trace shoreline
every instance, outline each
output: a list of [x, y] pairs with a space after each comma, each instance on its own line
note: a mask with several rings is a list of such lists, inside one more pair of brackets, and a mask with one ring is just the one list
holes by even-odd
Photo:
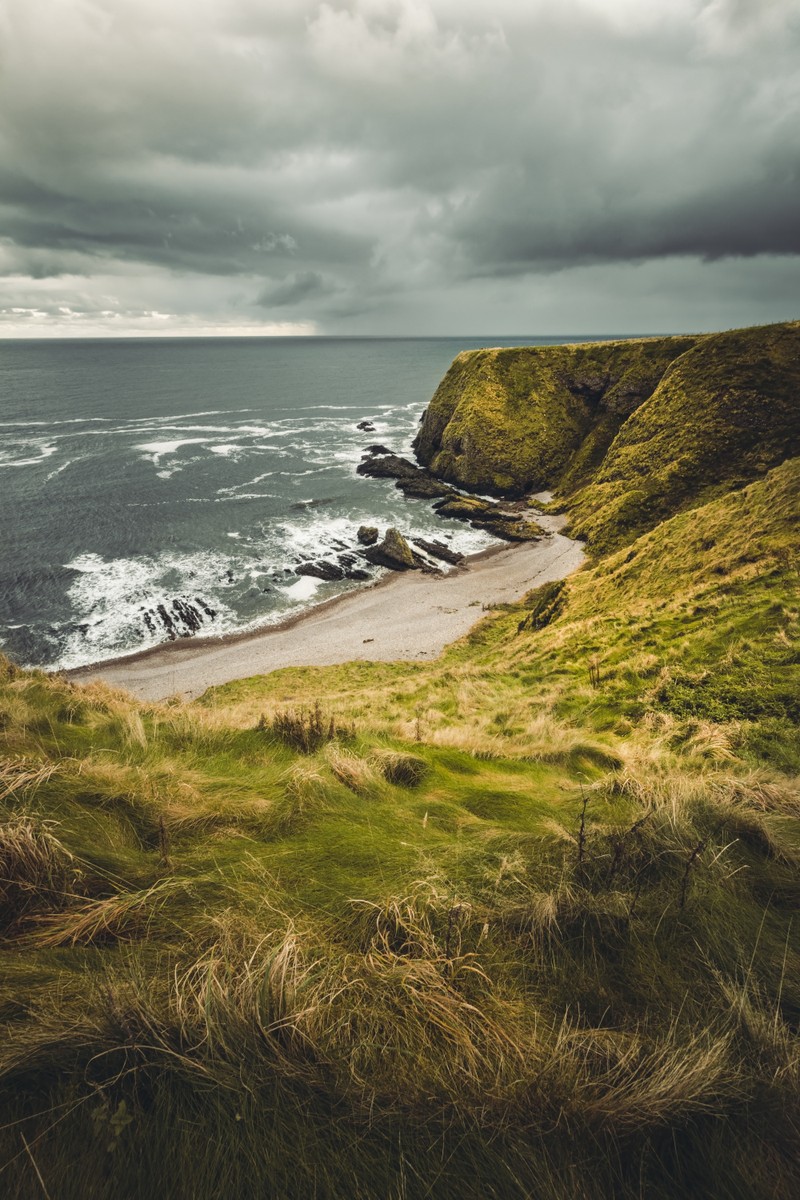
[[[387, 570], [385, 574], [376, 579], [312, 604], [276, 622], [214, 635], [181, 637], [126, 654], [117, 655], [78, 667], [62, 669], [55, 667], [51, 673], [63, 675], [70, 679], [109, 668], [118, 668], [164, 655], [190, 654], [197, 650], [219, 648], [291, 629], [316, 615], [352, 600], [360, 594], [386, 587], [406, 576], [406, 572]], [[441, 571], [427, 577], [440, 580], [474, 563], [478, 563], [511, 548], [511, 543], [501, 542], [464, 557], [464, 563], [454, 567], [443, 567]]]
[[160, 701], [176, 695], [185, 700], [195, 699], [210, 687], [292, 666], [329, 666], [351, 661], [430, 661], [438, 657], [446, 646], [468, 632], [482, 615], [473, 611], [482, 605], [516, 601], [537, 586], [566, 577], [584, 562], [583, 546], [559, 532], [565, 523], [564, 516], [549, 515], [538, 518], [550, 534], [537, 542], [493, 545], [467, 558], [464, 563], [436, 575], [419, 572], [390, 572], [369, 586], [342, 593], [270, 626], [213, 637], [182, 639], [63, 673], [76, 683], [102, 682], [128, 691], [142, 700]]

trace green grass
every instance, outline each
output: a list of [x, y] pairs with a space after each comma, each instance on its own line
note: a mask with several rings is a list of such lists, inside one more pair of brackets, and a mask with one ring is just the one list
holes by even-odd
[[[490, 613], [435, 663], [296, 668], [215, 688], [194, 704], [145, 705], [99, 685], [85, 687], [0, 662], [0, 1194], [29, 1198], [259, 1197], [385, 1200], [724, 1198], [786, 1200], [798, 1193], [800, 951], [795, 920], [800, 896], [800, 589], [800, 462], [795, 458], [709, 497], [676, 494], [673, 513], [568, 579]], [[675, 377], [692, 348], [643, 342], [629, 345], [616, 384], [599, 375], [599, 348], [585, 348], [582, 403], [599, 387], [651, 404], [668, 356]], [[572, 479], [597, 467], [605, 429], [571, 459]]]

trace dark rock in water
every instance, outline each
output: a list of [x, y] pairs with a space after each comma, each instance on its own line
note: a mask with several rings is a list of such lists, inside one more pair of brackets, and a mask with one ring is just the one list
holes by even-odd
[[407, 496], [415, 498], [432, 499], [441, 497], [446, 498], [456, 494], [450, 486], [435, 479], [424, 472], [420, 472], [416, 478], [398, 480], [395, 485]]
[[170, 602], [169, 606], [163, 603], [157, 605], [155, 609], [142, 610], [144, 623], [150, 635], [157, 635], [159, 621], [171, 640], [181, 637], [190, 637], [201, 629], [207, 618], [213, 620], [217, 614], [201, 597], [196, 596], [191, 598], [177, 597]]
[[337, 497], [322, 497], [324, 498], [311, 499], [299, 501], [290, 505], [290, 510], [295, 511], [300, 511], [305, 509], [322, 507], [336, 502]]
[[368, 420], [363, 420], [357, 424], [356, 429], [366, 432], [373, 432], [375, 428], [374, 424]]
[[371, 444], [365, 448], [364, 455], [391, 455], [393, 452], [388, 448], [380, 444]]
[[199, 611], [194, 605], [182, 599], [175, 599], [172, 605], [172, 609], [179, 621], [185, 628], [179, 631], [181, 636], [189, 636], [199, 630], [202, 625], [203, 621]]
[[323, 560], [315, 562], [303, 563], [296, 567], [295, 573], [302, 576], [308, 576], [320, 579], [326, 581], [340, 581], [345, 577], [345, 573], [343, 569], [336, 564]]
[[174, 622], [163, 603], [157, 606], [156, 610], [171, 640], [175, 640], [177, 636], [175, 629]]
[[427, 553], [429, 556], [448, 563], [452, 565], [457, 565], [463, 562], [465, 555], [453, 550], [444, 543], [437, 540], [431, 542], [420, 538], [415, 538], [413, 541], [415, 545]]
[[395, 570], [418, 569], [422, 564], [419, 555], [416, 555], [407, 541], [396, 528], [390, 527], [387, 531], [382, 543], [371, 547], [365, 551], [365, 556], [369, 562]]
[[366, 581], [372, 578], [368, 571], [358, 568], [353, 568], [345, 571], [345, 577], [350, 580], [357, 581]]
[[357, 473], [376, 478], [393, 478], [397, 487], [407, 495], [420, 498], [450, 497], [457, 494], [451, 486], [436, 479], [423, 469], [418, 467], [406, 458], [390, 453], [365, 458], [356, 468]]
[[378, 528], [362, 525], [357, 532], [357, 538], [360, 544], [367, 546], [373, 545], [378, 541], [379, 533]]
[[358, 474], [377, 478], [414, 479], [418, 474], [422, 474], [421, 470], [409, 460], [394, 454], [388, 454], [376, 455], [362, 461], [356, 468]]

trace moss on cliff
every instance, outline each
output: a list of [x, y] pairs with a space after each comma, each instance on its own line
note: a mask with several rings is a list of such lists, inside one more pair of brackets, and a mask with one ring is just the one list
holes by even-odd
[[596, 552], [610, 551], [675, 512], [743, 484], [800, 451], [800, 322], [713, 335], [471, 352], [459, 355], [433, 398], [414, 446], [420, 459], [436, 474], [474, 490], [516, 496], [541, 488], [550, 488], [569, 504], [574, 532], [586, 537]]
[[588, 486], [570, 502], [574, 531], [589, 538], [595, 550], [611, 549], [681, 508], [696, 504], [757, 477], [800, 450], [800, 324], [790, 324], [715, 335], [705, 339], [674, 363], [648, 401], [640, 406], [622, 426]]
[[627, 416], [652, 394], [670, 363], [698, 340], [694, 338], [665, 338], [602, 343], [464, 352], [457, 357], [430, 403], [414, 446], [418, 456], [435, 474], [474, 490], [491, 494], [520, 495], [532, 489], [553, 487], [568, 476], [574, 487], [603, 454]]

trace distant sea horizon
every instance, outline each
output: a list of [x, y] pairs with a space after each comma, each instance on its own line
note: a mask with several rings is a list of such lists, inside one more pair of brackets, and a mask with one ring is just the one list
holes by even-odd
[[446, 538], [453, 548], [470, 554], [493, 544], [490, 535], [438, 517], [428, 502], [403, 497], [389, 481], [363, 479], [355, 469], [369, 444], [380, 444], [407, 456], [423, 410], [458, 352], [488, 346], [532, 346], [646, 335], [600, 335], [443, 337], [398, 335], [203, 335], [0, 339], [0, 486], [4, 519], [0, 524], [0, 649], [19, 664], [64, 670], [134, 653], [175, 637], [230, 634], [273, 624], [359, 584], [352, 581], [324, 582], [294, 573], [297, 565], [354, 548], [359, 525], [396, 526], [409, 536]]

